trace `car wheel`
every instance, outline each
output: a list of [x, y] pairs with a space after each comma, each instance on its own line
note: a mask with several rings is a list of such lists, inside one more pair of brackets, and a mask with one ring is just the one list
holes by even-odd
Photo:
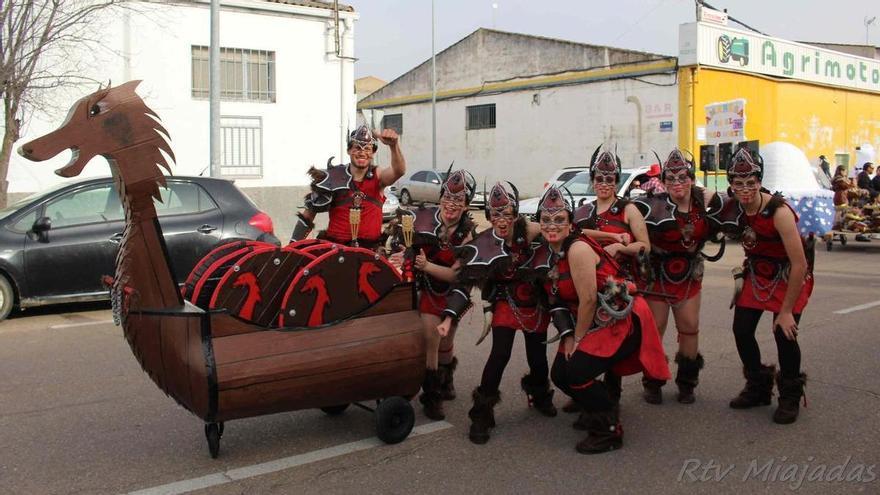
[[0, 275], [0, 321], [6, 319], [12, 311], [14, 303], [14, 292], [11, 284], [6, 276]]
[[399, 200], [401, 204], [406, 205], [410, 205], [412, 201], [409, 191], [405, 189], [401, 191], [401, 192]]

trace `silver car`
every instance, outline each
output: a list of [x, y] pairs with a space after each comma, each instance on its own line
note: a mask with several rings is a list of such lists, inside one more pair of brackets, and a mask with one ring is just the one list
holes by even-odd
[[395, 186], [399, 200], [402, 205], [409, 205], [415, 203], [437, 203], [439, 200], [441, 185], [446, 177], [446, 172], [435, 171], [431, 170], [420, 170], [411, 173], [397, 181]]

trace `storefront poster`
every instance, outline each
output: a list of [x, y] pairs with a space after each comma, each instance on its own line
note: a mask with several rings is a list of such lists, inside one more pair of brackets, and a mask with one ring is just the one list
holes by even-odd
[[746, 140], [745, 132], [746, 115], [745, 111], [746, 99], [737, 99], [729, 101], [708, 104], [705, 108], [706, 114], [706, 124], [705, 139], [708, 144], [735, 143]]

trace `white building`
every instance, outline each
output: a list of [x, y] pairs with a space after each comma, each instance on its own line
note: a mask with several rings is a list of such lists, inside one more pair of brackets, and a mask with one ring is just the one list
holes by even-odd
[[[450, 162], [470, 170], [479, 181], [509, 180], [517, 185], [524, 197], [538, 194], [551, 171], [565, 166], [585, 165], [594, 149], [601, 143], [616, 147], [625, 167], [655, 162], [651, 149], [663, 155], [677, 144], [678, 99], [677, 58], [653, 54], [486, 29], [478, 30], [436, 55], [437, 91], [437, 168], [445, 170]], [[359, 102], [358, 108], [384, 111], [384, 125], [400, 130], [409, 170], [432, 168], [431, 63], [429, 59]], [[387, 150], [379, 149], [378, 162], [387, 163]]]
[[[306, 171], [310, 165], [322, 165], [330, 155], [344, 155], [346, 131], [355, 125], [355, 100], [353, 76], [354, 24], [358, 17], [353, 8], [341, 4], [338, 16], [340, 39], [337, 56], [337, 15], [333, 2], [309, 0], [222, 0], [220, 31], [222, 86], [221, 116], [222, 152], [220, 176], [230, 177], [274, 219], [278, 236], [286, 239], [292, 228], [292, 214], [301, 203], [308, 181]], [[160, 117], [168, 131], [177, 160], [173, 172], [178, 175], [208, 174], [209, 158], [208, 46], [210, 39], [209, 0], [168, 2], [138, 2], [134, 12], [116, 11], [106, 16], [105, 22], [98, 23], [106, 53], [81, 53], [82, 58], [91, 60], [90, 78], [115, 84], [132, 79], [144, 80], [137, 91]], [[70, 157], [61, 155], [51, 164], [35, 164], [13, 154], [9, 175], [10, 194], [35, 192], [63, 180], [51, 173]], [[19, 142], [25, 142], [56, 128], [63, 120], [68, 106], [79, 96], [98, 88], [90, 86], [71, 99], [58, 102], [57, 114], [32, 119]], [[84, 175], [107, 175], [110, 169], [97, 157], [85, 170]]]

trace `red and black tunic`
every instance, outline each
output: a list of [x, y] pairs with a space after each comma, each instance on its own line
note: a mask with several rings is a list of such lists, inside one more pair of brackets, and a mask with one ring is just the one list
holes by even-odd
[[[653, 315], [644, 298], [636, 292], [635, 287], [629, 282], [630, 294], [633, 300], [632, 310], [622, 318], [606, 321], [602, 327], [594, 321], [585, 337], [579, 343], [576, 350], [594, 356], [606, 358], [615, 354], [632, 330], [634, 325], [633, 318], [636, 317], [641, 330], [640, 350], [617, 364], [611, 369], [620, 376], [644, 372], [647, 376], [660, 380], [666, 380], [670, 378], [667, 361]], [[618, 275], [619, 266], [598, 243], [586, 236], [581, 235], [566, 242], [563, 248], [563, 256], [554, 262], [556, 274], [545, 281], [544, 288], [550, 298], [567, 306], [576, 319], [578, 310], [579, 300], [572, 277], [568, 258], [564, 255], [574, 242], [585, 242], [598, 254], [600, 261], [596, 268], [596, 280], [598, 291], [602, 292], [609, 287], [609, 281], [619, 284], [628, 283]], [[558, 352], [564, 352], [561, 342]], [[597, 312], [602, 311], [597, 306]]]
[[[423, 250], [429, 262], [446, 267], [452, 267], [456, 260], [455, 247], [462, 245], [473, 231], [473, 222], [468, 213], [463, 214], [456, 229], [448, 235], [448, 241], [443, 240], [436, 236], [442, 226], [439, 217], [439, 207], [431, 207], [418, 210], [416, 222], [417, 232], [413, 246], [416, 253]], [[418, 280], [419, 284], [419, 309], [420, 313], [430, 314], [441, 317], [447, 304], [446, 298], [451, 289], [451, 284], [433, 277], [425, 273], [420, 273]], [[423, 231], [419, 226], [423, 226], [428, 230]]]
[[329, 213], [329, 226], [322, 237], [328, 240], [342, 244], [350, 244], [352, 240], [349, 209], [354, 205], [356, 198], [360, 198], [360, 223], [358, 233], [358, 241], [363, 246], [379, 245], [382, 224], [382, 207], [385, 201], [384, 190], [374, 166], [362, 181], [355, 181], [352, 177], [349, 188], [334, 191]]
[[652, 282], [645, 284], [645, 289], [662, 295], [646, 295], [647, 298], [672, 304], [677, 304], [694, 297], [701, 291], [703, 274], [703, 258], [700, 251], [712, 233], [703, 202], [696, 199], [696, 191], [688, 212], [680, 212], [667, 193], [662, 193], [641, 203], [648, 206], [648, 211], [643, 210], [651, 244], [650, 261]]
[[[618, 198], [611, 206], [602, 213], [598, 213], [598, 203], [594, 201], [577, 209], [574, 214], [575, 223], [579, 229], [588, 229], [617, 234], [627, 234], [629, 244], [636, 240], [629, 225], [626, 221], [626, 206], [630, 203], [626, 200]], [[614, 258], [620, 266], [621, 270], [620, 275], [639, 284], [639, 269], [637, 257], [621, 253], [618, 253]], [[595, 239], [603, 248], [616, 242], [610, 239]]]
[[[742, 243], [746, 256], [743, 266], [744, 274], [743, 289], [736, 301], [736, 306], [769, 311], [777, 314], [781, 309], [788, 286], [788, 278], [790, 271], [790, 262], [780, 235], [775, 226], [773, 219], [776, 209], [783, 206], [792, 211], [797, 222], [799, 217], [781, 196], [774, 195], [765, 208], [754, 215], [747, 215], [743, 211], [741, 224], [743, 228]], [[810, 267], [793, 309], [794, 314], [802, 314], [812, 292], [814, 281]]]
[[545, 333], [549, 324], [549, 315], [542, 303], [540, 289], [533, 278], [525, 277], [523, 271], [532, 257], [533, 251], [527, 236], [525, 221], [518, 221], [514, 227], [513, 243], [506, 246], [510, 253], [510, 260], [501, 268], [493, 272], [483, 289], [486, 293], [485, 298], [492, 303], [493, 316], [492, 327], [502, 327], [529, 332]]

